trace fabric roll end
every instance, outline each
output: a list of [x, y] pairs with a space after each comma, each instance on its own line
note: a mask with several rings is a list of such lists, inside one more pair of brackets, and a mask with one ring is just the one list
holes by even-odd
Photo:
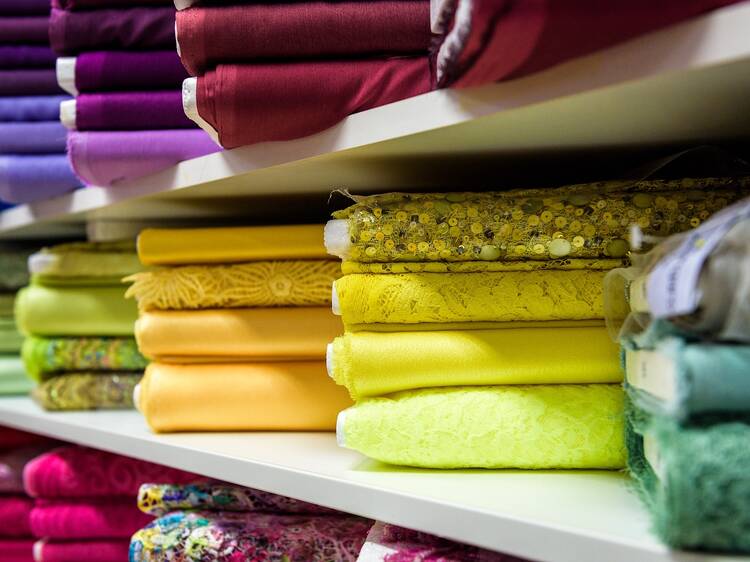
[[349, 231], [349, 222], [345, 219], [334, 219], [328, 221], [324, 229], [324, 242], [327, 252], [342, 259], [347, 259], [350, 248]]
[[133, 403], [135, 408], [138, 412], [142, 414], [142, 410], [140, 406], [141, 390], [141, 384], [139, 383], [134, 387], [133, 394]]
[[337, 445], [342, 448], [347, 448], [345, 434], [345, 430], [346, 418], [348, 414], [349, 410], [340, 411], [337, 417], [336, 426], [336, 435]]
[[73, 100], [67, 100], [60, 103], [60, 121], [68, 130], [77, 130], [77, 122], [76, 118], [77, 112], [77, 103], [75, 99]]
[[54, 253], [41, 251], [31, 254], [28, 259], [28, 270], [31, 275], [42, 275], [50, 272], [56, 270], [60, 260], [60, 255]]
[[196, 123], [202, 129], [206, 132], [215, 143], [221, 146], [219, 139], [218, 131], [215, 130], [212, 125], [202, 118], [198, 110], [198, 100], [197, 96], [198, 80], [196, 77], [188, 78], [183, 81], [182, 93], [183, 109], [187, 117]]
[[332, 296], [331, 294], [332, 310], [333, 314], [337, 316], [341, 316], [342, 315], [340, 303], [336, 287], [336, 281], [334, 281], [332, 285]]
[[332, 342], [327, 344], [326, 351], [326, 367], [328, 376], [335, 381], [334, 372], [334, 343]]
[[33, 558], [35, 562], [43, 562], [44, 558], [43, 554], [44, 548], [46, 541], [45, 539], [40, 539], [33, 544], [32, 551]]
[[56, 60], [56, 75], [58, 84], [63, 90], [72, 95], [75, 96], [79, 93], [76, 87], [75, 82], [76, 57], [61, 57]]
[[195, 1], [196, 0], [174, 0], [174, 4], [176, 9], [179, 10], [183, 10], [189, 8], [194, 5]]

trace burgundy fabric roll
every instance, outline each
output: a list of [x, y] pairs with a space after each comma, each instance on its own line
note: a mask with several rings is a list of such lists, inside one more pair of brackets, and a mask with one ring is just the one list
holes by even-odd
[[110, 562], [124, 562], [128, 560], [129, 540], [110, 540], [108, 541], [73, 541], [69, 542], [59, 541], [40, 541], [34, 547], [37, 562], [79, 562], [83, 561]]
[[0, 95], [7, 96], [32, 95], [53, 95], [66, 93], [59, 86], [54, 69], [39, 69], [29, 70], [23, 69], [21, 70], [0, 70]]
[[46, 16], [25, 16], [23, 17], [6, 17], [0, 18], [0, 43], [5, 44], [33, 44], [44, 45], [48, 43], [48, 24], [49, 18]]
[[92, 10], [108, 8], [131, 7], [134, 5], [147, 6], [169, 6], [173, 5], [173, 0], [77, 0], [52, 0], [52, 6], [56, 8], [70, 10]]
[[[25, 496], [2, 496], [0, 499], [0, 537], [31, 537], [30, 516], [34, 503], [31, 499]], [[0, 553], [0, 559], [4, 559], [1, 551]]]
[[39, 538], [62, 540], [99, 539], [129, 539], [131, 535], [151, 521], [152, 517], [140, 512], [134, 497], [117, 500], [111, 498], [100, 502], [93, 501], [73, 500], [66, 503], [39, 501], [27, 515], [28, 522], [27, 526], [33, 535]]
[[12, 428], [0, 426], [0, 448], [5, 449], [11, 449], [19, 447], [26, 447], [46, 444], [52, 442], [47, 437]]
[[121, 52], [92, 52], [80, 54], [76, 59], [75, 72], [75, 85], [79, 92], [91, 92], [122, 91], [181, 88], [182, 82], [188, 75], [175, 50], [169, 51]]
[[431, 42], [429, 1], [423, 0], [380, 0], [372, 2], [309, 2], [278, 4], [247, 4], [215, 8], [197, 7], [177, 12], [177, 34], [182, 62], [192, 75], [198, 75], [220, 63], [249, 62], [266, 59], [335, 58], [379, 54], [404, 54], [427, 52]]
[[184, 114], [181, 90], [173, 91], [82, 94], [76, 98], [76, 128], [81, 131], [96, 131], [144, 130], [163, 129], [195, 128], [196, 124]]
[[13, 46], [0, 46], [0, 69], [44, 68], [54, 68], [56, 57], [52, 50], [47, 46], [11, 45]]
[[742, 0], [614, 0], [608, 3], [597, 0], [528, 0], [521, 2], [510, 0], [460, 0], [446, 3], [445, 13], [440, 17], [449, 31], [435, 58], [440, 86], [467, 87], [525, 76], [573, 58], [582, 56], [637, 36]]
[[45, 15], [49, 13], [50, 9], [50, 4], [49, 0], [0, 0], [0, 15], [5, 16], [18, 16]]
[[174, 26], [175, 22], [175, 11], [173, 7], [157, 7], [151, 8], [111, 9], [77, 12], [55, 9], [51, 13], [49, 27], [49, 36], [52, 47], [58, 55], [74, 55], [83, 51], [100, 50], [154, 50], [175, 48]]
[[198, 114], [217, 131], [221, 145], [227, 148], [267, 141], [289, 140], [310, 135], [329, 128], [351, 114], [428, 92], [431, 79], [428, 57], [380, 60], [247, 65], [222, 65], [198, 79], [197, 96]]
[[12, 540], [0, 540], [0, 552], [2, 552], [4, 562], [34, 562], [33, 549], [34, 541], [29, 539], [14, 539]]

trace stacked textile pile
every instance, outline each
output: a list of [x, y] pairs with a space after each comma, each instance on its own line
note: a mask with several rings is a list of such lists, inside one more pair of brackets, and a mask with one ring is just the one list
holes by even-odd
[[65, 410], [132, 407], [132, 392], [142, 375], [146, 362], [137, 349], [132, 330], [137, 316], [137, 308], [124, 298], [125, 288], [120, 281], [123, 277], [140, 270], [133, 242], [112, 242], [108, 243], [68, 243], [42, 250], [29, 258], [30, 285], [19, 292], [16, 301], [16, 322], [26, 338], [23, 344], [22, 356], [28, 375], [40, 384], [34, 389], [34, 396], [45, 409]]
[[58, 121], [58, 109], [61, 102], [68, 99], [55, 81], [55, 58], [50, 46], [47, 32], [50, 8], [48, 0], [13, 0], [0, 2], [0, 200], [9, 203], [25, 203], [49, 197], [72, 190], [80, 185], [65, 156], [66, 130]]
[[140, 489], [139, 506], [146, 514], [160, 517], [133, 536], [130, 547], [130, 562], [163, 562], [177, 560], [200, 562], [232, 562], [242, 560], [282, 560], [290, 562], [355, 562], [371, 525], [371, 521], [273, 494], [223, 483], [208, 482], [194, 485], [146, 484]]
[[750, 553], [750, 474], [747, 468], [750, 463], [750, 250], [750, 198], [722, 211], [693, 231], [667, 239], [629, 269], [613, 271], [607, 279], [613, 321], [624, 307], [629, 314], [619, 330], [629, 403], [628, 436], [629, 468], [636, 480], [643, 499], [651, 513], [656, 533], [672, 547]]
[[154, 431], [225, 430], [333, 430], [338, 411], [351, 404], [345, 392], [326, 377], [324, 358], [327, 342], [342, 332], [341, 322], [330, 312], [331, 287], [340, 270], [337, 263], [328, 257], [321, 242], [322, 226], [296, 226], [160, 230], [151, 228], [140, 233], [137, 250], [144, 266], [167, 266], [133, 276], [128, 295], [137, 297], [141, 311], [135, 330], [140, 351], [152, 361], [137, 392], [136, 404]]
[[665, 235], [682, 230], [748, 192], [750, 180], [717, 179], [615, 182], [490, 193], [394, 194], [366, 197], [340, 213], [326, 227], [327, 250], [345, 259], [342, 278], [335, 283], [334, 310], [341, 314], [347, 331], [328, 348], [328, 369], [332, 377], [347, 388], [358, 404], [340, 414], [337, 428], [340, 444], [385, 462], [423, 467], [618, 468], [624, 466], [623, 399], [618, 353], [604, 327], [603, 280], [606, 270], [617, 267], [628, 252], [627, 231], [632, 222], [640, 225], [648, 235]]
[[65, 446], [41, 455], [28, 464], [24, 473], [24, 483], [27, 494], [36, 499], [30, 515], [30, 529], [38, 541], [34, 546], [35, 562], [80, 562], [85, 559], [100, 562], [125, 562], [128, 558], [128, 548], [130, 536], [152, 519], [138, 510], [135, 505], [139, 487], [143, 482], [164, 481], [183, 483], [196, 481], [195, 475], [150, 463], [78, 446]]
[[175, 51], [175, 10], [170, 0], [140, 0], [136, 2], [124, 2], [120, 0], [54, 0], [49, 30], [53, 48], [60, 56], [57, 68], [59, 84], [77, 98], [62, 103], [59, 108], [60, 119], [71, 131], [68, 137], [69, 157], [75, 171], [87, 184], [105, 185], [150, 174], [170, 167], [180, 161], [219, 150], [208, 136], [186, 117], [182, 109], [181, 84], [186, 74]]

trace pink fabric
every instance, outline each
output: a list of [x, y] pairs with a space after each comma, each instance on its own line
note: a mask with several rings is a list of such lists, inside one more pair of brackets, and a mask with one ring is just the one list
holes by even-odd
[[142, 483], [159, 482], [188, 483], [200, 479], [196, 475], [175, 469], [106, 452], [79, 446], [67, 446], [49, 452], [35, 459], [27, 465], [24, 474], [24, 484], [27, 493], [33, 497], [54, 499], [59, 498], [75, 498], [125, 496], [135, 498]]
[[0, 553], [2, 553], [2, 558], [3, 562], [34, 562], [33, 553], [33, 540], [0, 540]]
[[38, 500], [37, 505], [31, 510], [29, 519], [31, 533], [38, 538], [60, 539], [64, 540], [79, 539], [129, 539], [131, 535], [151, 521], [152, 517], [140, 512], [134, 498], [101, 501], [86, 501], [54, 502]]
[[128, 558], [129, 541], [125, 540], [117, 541], [85, 541], [71, 542], [39, 541], [35, 547], [38, 557], [36, 562], [126, 562]]
[[[33, 507], [33, 500], [24, 496], [4, 496], [0, 498], [0, 537], [27, 537], [31, 536], [30, 522], [30, 514]], [[0, 559], [4, 559], [2, 556], [2, 551], [0, 551]]]
[[20, 494], [24, 494], [23, 477], [23, 471], [26, 464], [50, 448], [49, 446], [40, 445], [16, 449], [0, 452], [0, 493]]

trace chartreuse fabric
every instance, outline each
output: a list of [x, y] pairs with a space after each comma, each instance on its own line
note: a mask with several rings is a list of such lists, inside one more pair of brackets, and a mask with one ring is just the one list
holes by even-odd
[[617, 383], [622, 381], [618, 346], [611, 341], [605, 327], [547, 327], [519, 328], [509, 327], [504, 329], [394, 332], [348, 332], [334, 341], [328, 352], [329, 373], [337, 383], [346, 386], [354, 399], [385, 394], [395, 391], [429, 387], [528, 384]]
[[110, 409], [128, 409], [133, 408], [133, 392], [142, 377], [141, 373], [126, 373], [106, 372], [104, 373], [69, 373], [49, 379], [35, 387], [32, 392], [32, 396], [44, 409], [52, 411]]
[[21, 348], [23, 340], [23, 337], [18, 330], [16, 324], [15, 320], [12, 316], [9, 318], [0, 318], [0, 353], [17, 353]]
[[428, 468], [619, 469], [625, 466], [625, 452], [623, 418], [623, 390], [619, 385], [607, 384], [555, 385], [452, 387], [405, 391], [382, 397], [364, 399], [338, 416], [337, 433], [341, 445], [386, 463]]
[[138, 259], [133, 241], [119, 241], [117, 242], [77, 242], [58, 245], [43, 249], [31, 256], [29, 260], [29, 268], [35, 279], [42, 283], [55, 281], [72, 280], [79, 278], [107, 279], [118, 280], [143, 269]]
[[8, 395], [25, 394], [29, 392], [33, 386], [32, 382], [26, 375], [22, 361], [17, 355], [0, 355], [0, 395]]

